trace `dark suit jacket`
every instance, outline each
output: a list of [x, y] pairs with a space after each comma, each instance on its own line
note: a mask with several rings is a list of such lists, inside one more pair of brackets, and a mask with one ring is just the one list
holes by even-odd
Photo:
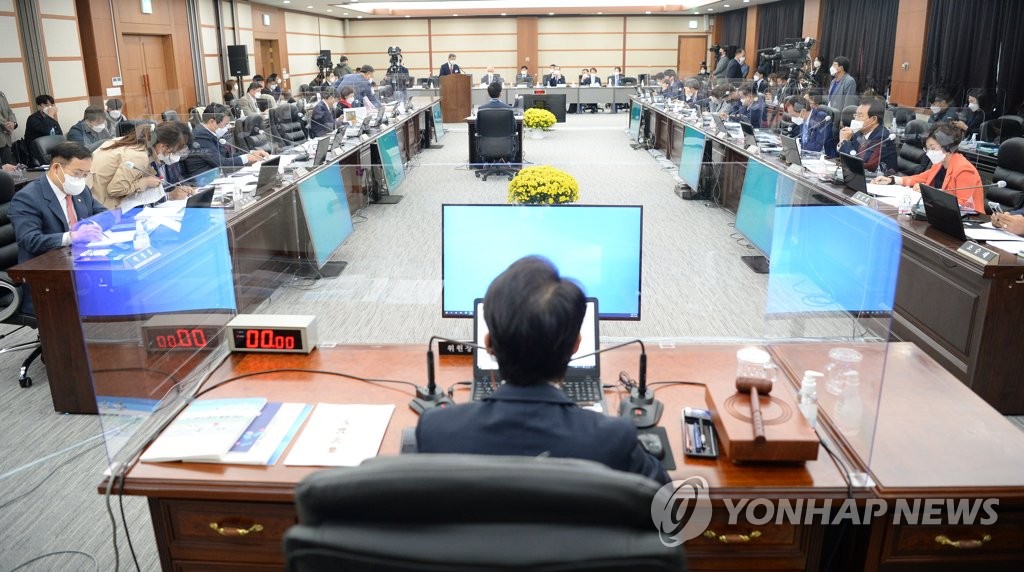
[[[60, 248], [63, 234], [70, 230], [62, 208], [45, 175], [37, 178], [16, 193], [10, 203], [9, 217], [14, 227], [18, 246], [18, 261], [22, 262], [50, 250]], [[105, 207], [93, 197], [90, 189], [86, 188], [82, 193], [72, 198], [78, 220], [80, 221], [99, 213], [107, 211]]]
[[614, 469], [637, 473], [663, 483], [670, 481], [659, 461], [644, 451], [638, 443], [636, 429], [631, 421], [581, 409], [560, 390], [548, 384], [526, 387], [519, 387], [506, 384], [482, 401], [426, 411], [421, 417], [416, 430], [418, 451], [424, 453], [454, 453], [535, 456], [546, 454], [552, 457], [588, 459], [602, 463]]
[[897, 168], [897, 158], [896, 145], [892, 140], [879, 144], [883, 140], [888, 138], [890, 134], [885, 127], [878, 127], [870, 134], [870, 138], [865, 138], [862, 132], [855, 133], [852, 140], [843, 142], [838, 150], [842, 153], [849, 154], [853, 151], [857, 151], [857, 157], [862, 158], [866, 170], [874, 171], [878, 170], [883, 171]]
[[744, 75], [742, 69], [742, 65], [734, 58], [727, 63], [725, 78], [733, 80], [743, 79]]
[[492, 99], [487, 102], [479, 106], [478, 109], [488, 109], [492, 108], [507, 109], [511, 109], [512, 106], [498, 99]]
[[380, 104], [377, 98], [373, 93], [371, 83], [360, 73], [354, 73], [345, 76], [339, 80], [335, 86], [338, 92], [344, 87], [353, 87], [355, 99], [354, 107], [360, 107], [364, 105], [363, 100], [365, 96], [375, 106], [379, 106]]
[[749, 122], [753, 128], [758, 129], [763, 127], [765, 112], [765, 103], [759, 96], [749, 107], [744, 107], [740, 106], [739, 110], [735, 114], [734, 120]]
[[439, 76], [443, 76], [458, 73], [462, 73], [461, 68], [456, 64], [453, 65], [446, 61], [440, 67]]
[[335, 121], [334, 113], [328, 107], [324, 101], [320, 101], [315, 105], [310, 113], [310, 134], [314, 137], [320, 137], [330, 132], [334, 129]]
[[51, 117], [41, 112], [36, 112], [29, 116], [26, 122], [25, 127], [24, 138], [27, 144], [31, 144], [31, 142], [40, 137], [52, 134], [60, 135], [64, 134], [59, 123]]
[[607, 85], [612, 86], [620, 86], [624, 77], [622, 74], [616, 75], [612, 75], [608, 76], [607, 81]]
[[183, 174], [186, 179], [213, 168], [228, 167], [236, 167], [244, 165], [241, 154], [228, 156], [224, 154], [218, 139], [215, 134], [201, 124], [193, 132], [194, 141], [190, 153], [181, 161]]
[[544, 85], [550, 87], [556, 87], [559, 85], [565, 85], [565, 76], [561, 75], [556, 77], [549, 75], [544, 78]]

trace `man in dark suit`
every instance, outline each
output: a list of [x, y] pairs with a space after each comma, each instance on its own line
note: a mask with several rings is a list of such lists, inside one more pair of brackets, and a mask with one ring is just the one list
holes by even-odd
[[492, 83], [487, 86], [488, 95], [492, 98], [487, 102], [481, 105], [480, 105], [478, 109], [490, 109], [494, 108], [503, 109], [511, 109], [512, 106], [500, 100], [502, 89], [502, 85], [499, 83]]
[[374, 94], [371, 83], [373, 79], [374, 69], [371, 65], [363, 65], [356, 73], [350, 74], [343, 77], [336, 85], [335, 89], [338, 91], [345, 87], [351, 87], [355, 93], [354, 107], [364, 106], [364, 98], [369, 101], [374, 106], [379, 106], [380, 103]]
[[227, 108], [223, 105], [214, 103], [206, 107], [201, 117], [202, 123], [196, 127], [193, 133], [194, 140], [189, 154], [183, 161], [183, 176], [189, 178], [213, 168], [228, 167], [237, 167], [261, 160], [268, 156], [266, 152], [258, 149], [248, 153], [231, 154], [224, 151], [220, 142], [227, 134], [231, 116]]
[[615, 469], [637, 473], [663, 483], [669, 482], [668, 476], [658, 460], [644, 451], [638, 443], [636, 428], [629, 419], [582, 410], [557, 387], [565, 375], [569, 360], [580, 344], [580, 330], [586, 310], [585, 297], [578, 285], [561, 277], [550, 261], [537, 257], [526, 257], [514, 263], [492, 282], [485, 295], [484, 317], [490, 331], [483, 342], [496, 359], [504, 384], [491, 395], [477, 402], [429, 410], [422, 415], [416, 430], [418, 451], [425, 453], [451, 453], [561, 457], [594, 460]]
[[882, 100], [873, 99], [857, 107], [851, 126], [840, 129], [838, 152], [855, 155], [864, 161], [865, 170], [883, 172], [897, 169], [897, 153], [895, 143], [889, 140], [890, 134], [883, 124], [885, 107]]
[[763, 127], [765, 115], [765, 106], [764, 102], [759, 95], [755, 92], [750, 84], [744, 84], [738, 89], [740, 106], [732, 115], [732, 120], [737, 121], [750, 123], [754, 129], [758, 129]]
[[[53, 97], [47, 94], [43, 94], [36, 97], [37, 111], [28, 117], [25, 126], [24, 140], [29, 149], [33, 149], [31, 143], [36, 139], [48, 135], [62, 135], [63, 131], [58, 121], [58, 112]], [[41, 157], [34, 157], [37, 161], [41, 162]]]
[[622, 81], [624, 76], [622, 75], [621, 68], [616, 67], [613, 74], [608, 77], [607, 85], [612, 86], [622, 86]]
[[743, 64], [745, 60], [745, 52], [742, 48], [738, 48], [733, 59], [729, 60], [727, 65], [725, 78], [734, 81], [742, 80], [745, 76], [743, 72]]
[[[23, 262], [46, 252], [76, 243], [87, 243], [101, 238], [104, 229], [100, 222], [85, 220], [106, 210], [85, 185], [92, 167], [92, 153], [79, 143], [65, 142], [53, 148], [51, 166], [45, 175], [32, 181], [14, 195], [9, 208], [9, 217], [13, 225], [18, 246], [18, 261]], [[34, 310], [26, 288], [21, 311], [32, 314]]]
[[313, 137], [320, 137], [329, 133], [335, 129], [337, 124], [334, 114], [334, 110], [337, 103], [337, 97], [336, 93], [333, 89], [329, 89], [326, 93], [323, 94], [323, 99], [315, 105], [309, 113], [310, 123], [310, 135]]
[[454, 53], [450, 53], [448, 57], [448, 61], [442, 64], [440, 68], [439, 76], [442, 76], [454, 74], [459, 74], [463, 73], [460, 67], [456, 63], [456, 56]]
[[565, 86], [566, 82], [565, 77], [561, 73], [560, 68], [556, 67], [547, 77], [546, 75], [545, 84], [546, 86], [551, 87]]

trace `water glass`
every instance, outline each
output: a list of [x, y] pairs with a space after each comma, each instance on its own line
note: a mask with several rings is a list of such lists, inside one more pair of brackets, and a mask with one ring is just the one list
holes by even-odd
[[862, 359], [862, 355], [852, 348], [832, 348], [829, 353], [830, 362], [825, 370], [826, 376], [826, 389], [830, 394], [838, 396], [843, 393], [845, 386], [848, 372], [858, 373], [858, 369]]

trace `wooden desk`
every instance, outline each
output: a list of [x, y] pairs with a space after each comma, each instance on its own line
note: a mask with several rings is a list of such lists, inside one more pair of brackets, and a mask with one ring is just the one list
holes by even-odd
[[[902, 231], [903, 244], [892, 331], [899, 339], [916, 343], [1002, 414], [1024, 414], [1024, 390], [1019, 357], [1006, 347], [1019, 337], [1020, 324], [1024, 322], [1024, 261], [1009, 253], [1003, 253], [996, 264], [984, 266], [958, 253], [957, 249], [963, 242], [932, 228], [924, 221], [897, 219], [895, 209], [887, 207], [880, 211], [896, 220]], [[743, 183], [746, 163], [752, 155], [733, 140], [718, 138], [712, 129], [686, 123], [679, 118], [647, 103], [633, 100], [642, 107], [655, 146], [678, 164], [682, 149], [684, 125], [704, 132], [711, 145], [718, 172], [716, 200], [729, 211], [736, 212]], [[853, 204], [851, 192], [846, 188], [822, 182], [815, 178], [784, 173], [836, 204]], [[786, 169], [776, 155], [762, 155], [759, 160], [781, 173]]]
[[[877, 485], [856, 492], [863, 499], [897, 495], [969, 498], [992, 496], [999, 498], [999, 522], [989, 527], [925, 526], [893, 526], [877, 521], [864, 528], [869, 538], [851, 533], [843, 538], [853, 557], [839, 564], [838, 569], [896, 569], [945, 562], [967, 567], [985, 562], [985, 569], [1017, 569], [1024, 564], [1024, 549], [1011, 550], [1021, 543], [1024, 503], [1024, 435], [911, 344], [890, 344], [875, 451], [870, 463]], [[297, 520], [293, 504], [294, 486], [317, 468], [276, 466], [232, 466], [189, 463], [135, 464], [124, 481], [126, 494], [148, 497], [163, 570], [187, 570], [242, 566], [246, 569], [275, 570], [282, 568], [281, 536]], [[699, 475], [707, 479], [715, 511], [710, 528], [718, 534], [761, 534], [744, 545], [731, 545], [701, 536], [686, 543], [691, 570], [818, 570], [823, 566], [822, 541], [828, 527], [817, 524], [728, 525], [725, 499], [845, 499], [848, 490], [843, 472], [824, 450], [807, 465], [733, 464], [728, 459], [696, 460], [683, 457], [679, 415], [683, 406], [704, 406], [703, 388], [677, 385], [657, 388], [657, 397], [666, 404], [661, 424], [667, 431], [678, 469], [670, 472], [675, 480]], [[313, 374], [279, 373], [227, 384], [207, 394], [208, 398], [261, 396], [273, 400], [343, 403], [396, 403], [379, 455], [395, 455], [400, 447], [402, 429], [416, 425], [417, 418], [406, 405], [412, 397], [411, 387], [386, 384], [378, 385]], [[318, 369], [423, 383], [423, 347], [417, 346], [347, 346], [316, 350], [309, 355], [230, 355], [212, 376], [210, 384], [237, 374], [280, 368]], [[685, 379], [709, 383], [734, 383], [736, 345], [708, 345], [649, 350], [649, 371], [652, 381]], [[794, 392], [792, 374], [806, 364], [823, 360], [827, 345], [804, 344], [771, 348], [787, 376], [775, 390]], [[470, 358], [441, 358], [437, 381], [442, 388], [471, 376]], [[963, 539], [981, 530], [998, 540], [972, 551], [958, 551], [931, 541], [937, 533]], [[602, 355], [606, 371], [636, 371], [636, 351], [623, 350]], [[211, 523], [244, 528], [260, 523], [264, 531], [242, 537], [221, 536], [209, 527]], [[847, 465], [868, 460], [848, 458], [845, 448], [838, 453]], [[921, 544], [907, 560], [908, 539]], [[617, 393], [607, 393], [610, 410], [616, 410]], [[963, 459], [949, 459], [949, 450], [964, 451]], [[828, 425], [826, 414], [822, 430], [843, 439]], [[456, 401], [466, 401], [468, 391], [456, 391]]]
[[[79, 317], [70, 248], [62, 248], [45, 253], [9, 269], [9, 274], [14, 280], [26, 282], [33, 298], [53, 405], [56, 412], [96, 414], [97, 410], [89, 359]], [[265, 300], [272, 290], [272, 286], [261, 282], [256, 270], [276, 260], [294, 260], [304, 252], [305, 244], [296, 243], [296, 230], [302, 221], [295, 198], [296, 180], [263, 195], [255, 204], [227, 213], [228, 236], [239, 312], [243, 312]], [[361, 176], [355, 172], [370, 165], [369, 147], [376, 138], [372, 137], [366, 142], [348, 141], [339, 161], [344, 179], [349, 185], [349, 209], [353, 212], [366, 204]], [[427, 123], [425, 115], [431, 111], [428, 103], [394, 123], [403, 152], [406, 156], [420, 151], [420, 131]]]
[[[480, 160], [477, 154], [475, 142], [476, 128], [476, 116], [471, 116], [464, 119], [468, 127], [469, 165], [472, 166], [481, 164]], [[516, 131], [517, 147], [512, 163], [514, 165], [523, 165], [523, 116], [516, 116]]]

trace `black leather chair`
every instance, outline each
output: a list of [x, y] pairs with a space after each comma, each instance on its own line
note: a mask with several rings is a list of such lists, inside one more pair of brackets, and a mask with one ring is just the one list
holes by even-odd
[[894, 127], [901, 129], [905, 128], [909, 122], [916, 120], [916, 112], [912, 109], [908, 108], [898, 107], [893, 110], [893, 119]]
[[352, 571], [436, 571], [503, 570], [562, 571], [573, 570], [686, 571], [684, 548], [665, 547], [651, 518], [651, 503], [667, 504], [670, 497], [655, 482], [638, 475], [617, 471], [590, 461], [520, 457], [414, 454], [370, 459], [358, 467], [320, 471], [307, 476], [294, 491], [300, 524], [291, 527], [284, 536], [285, 561], [289, 572]]
[[928, 127], [927, 122], [922, 120], [912, 120], [905, 125], [903, 140], [898, 153], [898, 165], [897, 170], [904, 175], [914, 175], [924, 171], [931, 165], [924, 148], [924, 142]]
[[118, 123], [118, 130], [117, 137], [123, 137], [131, 133], [134, 133], [137, 123], [132, 120], [126, 120]]
[[32, 141], [30, 149], [33, 158], [37, 163], [37, 165], [49, 165], [51, 161], [53, 149], [58, 145], [66, 141], [65, 135], [45, 135]]
[[510, 181], [518, 173], [518, 168], [510, 163], [515, 159], [518, 144], [517, 139], [515, 115], [512, 109], [495, 109], [478, 109], [474, 142], [477, 156], [481, 162], [481, 166], [476, 172], [476, 176], [486, 180], [489, 175], [506, 175]]
[[272, 152], [272, 145], [269, 137], [261, 132], [266, 130], [265, 120], [262, 115], [255, 114], [246, 117], [242, 120], [236, 121], [235, 125], [237, 146], [250, 151], [261, 149], [269, 153]]
[[637, 78], [627, 76], [622, 78], [622, 83], [621, 81], [622, 86], [637, 86]]
[[273, 109], [270, 114], [271, 129], [276, 138], [275, 142], [278, 147], [287, 147], [305, 140], [306, 136], [302, 128], [302, 124], [297, 117], [297, 112], [294, 106], [290, 104], [282, 104]]
[[853, 105], [849, 105], [844, 108], [841, 113], [841, 127], [848, 127], [850, 126], [856, 112], [857, 106]]
[[986, 121], [981, 124], [979, 131], [979, 137], [982, 141], [994, 143], [1000, 143], [1007, 140], [1024, 135], [1024, 123], [1017, 116], [1003, 116]]
[[1008, 185], [1004, 188], [989, 188], [985, 190], [986, 200], [1000, 203], [1009, 210], [1014, 210], [1024, 208], [1024, 138], [1018, 137], [1004, 141], [1000, 146], [997, 166], [993, 174], [993, 181], [1005, 181]]
[[[9, 206], [15, 192], [15, 183], [8, 173], [0, 171], [0, 322], [17, 327], [10, 332], [0, 335], [1, 340], [25, 327], [37, 329], [35, 316], [21, 312], [22, 295], [20, 289], [8, 276], [6, 270], [18, 263], [18, 248], [13, 225], [8, 216]], [[20, 343], [12, 346], [0, 348], [0, 353], [5, 353], [24, 350], [32, 350], [21, 366], [18, 379], [20, 387], [29, 387], [33, 383], [28, 374], [28, 369], [32, 362], [41, 355], [42, 349], [38, 336], [34, 341]]]
[[161, 113], [161, 117], [162, 121], [166, 122], [175, 121], [179, 121], [179, 116], [176, 110], [167, 110]]

